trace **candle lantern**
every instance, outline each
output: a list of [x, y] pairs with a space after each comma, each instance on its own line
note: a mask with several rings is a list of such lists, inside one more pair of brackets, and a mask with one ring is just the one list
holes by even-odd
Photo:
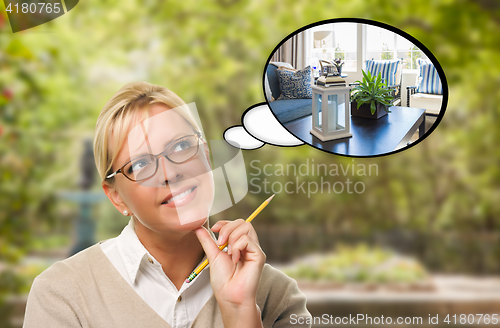
[[347, 86], [341, 86], [325, 87], [313, 85], [312, 88], [312, 129], [310, 133], [322, 141], [327, 141], [353, 136], [350, 132], [350, 105], [349, 94], [351, 87]]

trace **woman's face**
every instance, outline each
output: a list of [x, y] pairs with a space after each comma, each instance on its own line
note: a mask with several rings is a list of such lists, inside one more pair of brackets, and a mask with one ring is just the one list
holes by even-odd
[[[117, 209], [122, 212], [126, 210], [135, 216], [140, 223], [147, 228], [158, 233], [164, 233], [180, 231], [190, 231], [201, 226], [206, 222], [214, 197], [214, 187], [213, 178], [208, 158], [208, 148], [205, 142], [201, 142], [195, 156], [180, 164], [173, 163], [163, 156], [158, 158], [158, 167], [156, 173], [146, 180], [134, 182], [129, 180], [122, 174], [116, 174], [114, 186], [106, 192]], [[144, 120], [139, 117], [134, 121], [126, 139], [113, 165], [113, 171], [120, 168], [132, 159], [149, 154], [157, 155], [163, 152], [168, 145], [170, 150], [183, 149], [187, 143], [183, 137], [195, 135], [194, 130], [188, 122], [175, 111], [162, 104], [152, 104], [148, 109], [150, 117]], [[136, 167], [141, 168], [142, 163], [138, 163]]]

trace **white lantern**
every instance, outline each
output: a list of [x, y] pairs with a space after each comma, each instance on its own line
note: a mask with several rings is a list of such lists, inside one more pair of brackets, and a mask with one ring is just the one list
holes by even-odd
[[350, 102], [349, 95], [351, 87], [347, 86], [342, 86], [325, 87], [312, 85], [312, 129], [310, 133], [322, 141], [326, 141], [343, 138], [351, 137], [350, 128]]

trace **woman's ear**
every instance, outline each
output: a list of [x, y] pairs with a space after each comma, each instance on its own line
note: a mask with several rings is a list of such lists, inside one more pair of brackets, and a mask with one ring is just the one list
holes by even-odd
[[130, 214], [132, 214], [127, 206], [123, 201], [117, 190], [112, 186], [105, 182], [102, 182], [102, 187], [106, 195], [110, 200], [117, 210], [121, 213], [127, 216]]

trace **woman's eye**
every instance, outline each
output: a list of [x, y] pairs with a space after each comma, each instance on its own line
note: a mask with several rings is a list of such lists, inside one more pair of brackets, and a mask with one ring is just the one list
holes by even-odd
[[145, 161], [137, 161], [132, 163], [131, 163], [130, 167], [128, 171], [129, 175], [130, 174], [134, 172], [137, 172], [145, 168], [149, 163]]
[[178, 152], [183, 151], [192, 147], [191, 143], [188, 141], [184, 140], [175, 144], [172, 149], [172, 152]]

